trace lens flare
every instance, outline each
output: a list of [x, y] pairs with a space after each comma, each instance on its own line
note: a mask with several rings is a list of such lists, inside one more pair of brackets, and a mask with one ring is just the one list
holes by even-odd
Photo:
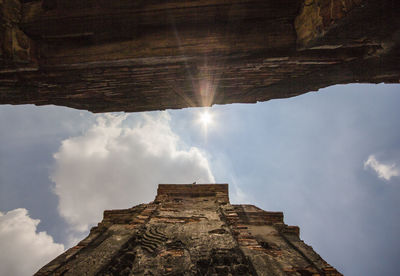
[[204, 111], [204, 112], [200, 114], [200, 121], [203, 125], [203, 126], [207, 127], [212, 121], [212, 116], [210, 112], [206, 111]]

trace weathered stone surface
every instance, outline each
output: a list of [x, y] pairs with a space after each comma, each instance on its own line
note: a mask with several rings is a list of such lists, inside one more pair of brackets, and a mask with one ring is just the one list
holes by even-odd
[[34, 48], [32, 40], [21, 30], [19, 25], [22, 18], [22, 6], [20, 0], [0, 0], [0, 74], [3, 73], [19, 71], [24, 71], [32, 67], [36, 70], [36, 62], [34, 59], [33, 54]]
[[229, 203], [227, 184], [208, 184], [170, 185], [160, 184], [156, 198], [153, 202], [136, 206], [130, 209], [105, 211], [103, 221], [93, 228], [88, 237], [39, 270], [35, 275], [300, 275], [341, 275], [299, 238], [299, 227], [284, 225], [282, 212], [266, 212], [252, 205], [233, 205]]
[[355, 8], [372, 1], [360, 0], [348, 0], [344, 1], [332, 0], [306, 0], [303, 5], [300, 13], [295, 20], [295, 25], [298, 37], [297, 38], [299, 44], [303, 46], [307, 46], [320, 37], [323, 37], [330, 27], [334, 27], [339, 20], [342, 19]]
[[[34, 104], [39, 105], [54, 104], [89, 110], [94, 112], [158, 110], [232, 103], [250, 103], [294, 96], [331, 85], [362, 82], [373, 83], [399, 83], [400, 61], [400, 1], [394, 0], [228, 0], [175, 0], [171, 1], [153, 0], [144, 1], [124, 0], [113, 1], [97, 0], [24, 1], [19, 14], [14, 8], [13, 28], [1, 33], [3, 56], [11, 51], [14, 62], [19, 61], [18, 66], [1, 66], [0, 71], [0, 104]], [[0, 10], [9, 12], [11, 4], [2, 4]], [[2, 0], [2, 3], [19, 3], [18, 0]], [[17, 28], [10, 43], [9, 32]], [[4, 53], [5, 45], [14, 45]], [[29, 60], [24, 66], [20, 61]]]

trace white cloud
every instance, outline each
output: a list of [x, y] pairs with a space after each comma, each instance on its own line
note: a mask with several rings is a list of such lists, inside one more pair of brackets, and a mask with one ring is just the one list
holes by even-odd
[[142, 114], [140, 122], [134, 127], [125, 126], [126, 115], [102, 115], [92, 127], [82, 135], [64, 140], [58, 152], [54, 155], [56, 166], [51, 178], [55, 185], [55, 192], [59, 198], [59, 212], [72, 226], [75, 231], [86, 231], [90, 225], [99, 222], [105, 209], [128, 208], [140, 203], [152, 201], [156, 194], [156, 188], [159, 183], [191, 183], [195, 181], [199, 183], [211, 183], [215, 181], [205, 154], [196, 147], [186, 148], [178, 136], [170, 129], [170, 118], [167, 112], [152, 114]]
[[238, 186], [233, 184], [229, 186], [233, 187], [231, 188], [232, 192], [230, 193], [231, 201], [230, 199], [231, 204], [240, 204], [254, 202], [250, 200], [248, 194], [247, 194]]
[[0, 212], [0, 275], [31, 275], [52, 259], [64, 251], [64, 246], [61, 244], [54, 243], [53, 238], [45, 232], [36, 232], [36, 228], [40, 221], [30, 218], [26, 209], [20, 208], [8, 212], [4, 214]]
[[379, 178], [382, 178], [388, 181], [393, 177], [395, 176], [399, 176], [400, 175], [400, 171], [399, 170], [396, 166], [396, 164], [389, 164], [391, 165], [381, 163], [376, 159], [374, 155], [370, 155], [366, 161], [364, 163], [364, 167], [365, 169], [369, 167], [371, 168], [377, 173]]

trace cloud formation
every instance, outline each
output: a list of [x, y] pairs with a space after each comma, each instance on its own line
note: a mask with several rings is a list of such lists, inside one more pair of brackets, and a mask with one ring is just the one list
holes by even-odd
[[364, 163], [364, 169], [366, 169], [369, 167], [375, 171], [378, 175], [379, 178], [382, 178], [388, 181], [393, 177], [395, 176], [399, 176], [400, 175], [400, 171], [399, 170], [396, 166], [396, 164], [389, 164], [391, 165], [381, 163], [376, 159], [374, 155], [370, 155], [366, 161]]
[[172, 130], [170, 126], [170, 118], [167, 112], [152, 114], [141, 114], [139, 122], [133, 127], [126, 126], [127, 115], [112, 115], [108, 114], [100, 116], [95, 124], [82, 135], [64, 140], [59, 150], [54, 156], [56, 163], [55, 169], [51, 176], [51, 180], [55, 183], [55, 192], [59, 198], [59, 211], [75, 231], [87, 231], [88, 227], [100, 221], [102, 217], [102, 212], [106, 209], [128, 208], [137, 204], [153, 200], [156, 193], [156, 188], [159, 183], [191, 183], [195, 181], [199, 183], [211, 183], [215, 182], [209, 163], [205, 155], [199, 148], [193, 147], [188, 148]]
[[31, 275], [48, 262], [64, 251], [64, 246], [61, 244], [54, 243], [53, 238], [45, 232], [36, 232], [40, 220], [30, 218], [27, 210], [23, 208], [18, 208], [4, 214], [0, 212], [0, 275]]

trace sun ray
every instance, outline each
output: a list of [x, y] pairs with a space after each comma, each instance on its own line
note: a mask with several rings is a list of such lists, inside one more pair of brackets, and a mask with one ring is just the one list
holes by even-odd
[[200, 114], [200, 120], [204, 127], [207, 127], [212, 121], [212, 117], [211, 113], [207, 110], [205, 111], [204, 112]]
[[207, 140], [208, 132], [211, 127], [214, 128], [215, 126], [215, 116], [214, 112], [211, 111], [211, 108], [201, 108], [197, 115], [197, 123], [202, 125], [202, 130], [204, 137], [205, 140]]

